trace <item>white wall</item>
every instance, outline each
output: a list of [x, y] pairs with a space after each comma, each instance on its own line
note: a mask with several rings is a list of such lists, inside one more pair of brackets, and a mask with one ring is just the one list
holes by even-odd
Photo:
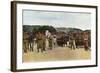
[[[10, 7], [11, 9], [10, 5], [10, 1], [12, 0], [0, 0], [0, 73], [12, 73], [10, 70]], [[53, 73], [51, 72], [56, 73], [87, 73], [85, 72], [95, 73], [93, 72], [99, 73], [100, 71], [100, 64], [99, 67], [85, 68], [70, 69], [55, 70], [41, 71], [35, 71], [34, 73]], [[100, 7], [99, 3], [100, 4], [99, 0], [29, 0], [32, 1], [38, 1], [45, 2], [43, 1], [47, 2], [62, 3], [77, 4], [92, 5], [99, 5], [99, 7]], [[98, 24], [99, 31], [98, 29], [99, 32], [100, 30], [100, 25]], [[30, 72], [25, 72], [28, 73], [32, 73], [34, 72], [32, 71]], [[100, 52], [99, 47], [100, 49], [100, 47], [99, 45], [98, 51]], [[98, 38], [98, 44], [100, 39], [100, 38]], [[98, 37], [100, 37], [100, 32], [99, 35]], [[100, 58], [99, 56], [99, 60], [100, 62]], [[99, 12], [100, 14], [100, 9]], [[100, 19], [99, 17], [98, 20]], [[22, 71], [21, 73], [23, 73]], [[100, 24], [100, 21], [99, 22]]]

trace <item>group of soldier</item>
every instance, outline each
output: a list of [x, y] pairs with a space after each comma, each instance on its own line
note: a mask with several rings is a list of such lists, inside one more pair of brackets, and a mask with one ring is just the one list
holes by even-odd
[[[29, 32], [24, 32], [23, 37], [23, 46], [24, 52], [30, 51], [34, 51], [34, 48], [37, 49], [37, 53], [38, 52], [42, 51], [41, 52], [48, 50], [51, 50], [57, 46], [57, 39], [56, 35], [53, 34], [47, 30], [45, 33], [40, 31], [36, 33], [31, 32], [27, 33]], [[63, 39], [66, 43], [71, 49], [75, 49], [77, 47], [75, 39], [75, 37], [71, 34], [69, 38], [69, 41], [66, 41]], [[87, 50], [89, 49], [89, 45], [88, 42], [89, 42], [87, 33], [84, 32], [83, 35], [83, 45], [86, 51]], [[37, 45], [35, 48], [34, 45]]]
[[[90, 50], [89, 46], [90, 47], [89, 43], [90, 45], [91, 43], [89, 39], [90, 39], [89, 35], [91, 35], [86, 32], [83, 32], [82, 35], [76, 34], [79, 36], [76, 40], [76, 37], [72, 34], [71, 33], [69, 40], [71, 50], [72, 49], [78, 48], [78, 46], [82, 46], [86, 51]], [[82, 39], [79, 39], [80, 38]], [[78, 41], [78, 42], [77, 43], [77, 41]]]
[[[46, 31], [46, 33], [40, 31], [36, 33], [31, 32], [27, 33], [29, 32], [24, 32], [23, 37], [23, 46], [24, 52], [30, 51], [34, 51], [34, 48], [38, 50], [36, 51], [38, 52], [42, 51], [41, 52], [48, 50], [46, 49], [51, 50], [52, 50], [52, 49], [56, 44], [55, 40], [56, 42], [56, 37], [54, 35], [50, 35], [52, 34], [48, 31]], [[38, 45], [36, 46], [34, 47], [34, 45]]]

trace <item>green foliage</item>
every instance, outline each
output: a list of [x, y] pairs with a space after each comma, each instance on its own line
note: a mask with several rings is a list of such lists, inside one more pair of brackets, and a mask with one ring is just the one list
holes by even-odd
[[46, 32], [44, 31], [49, 30], [51, 32], [56, 32], [56, 29], [54, 27], [50, 26], [43, 26], [39, 28], [39, 31]]
[[38, 32], [38, 31], [45, 32], [47, 30], [49, 30], [51, 32], [56, 32], [56, 29], [54, 27], [50, 26], [47, 26], [43, 25], [45, 26], [35, 25], [31, 25], [33, 26], [28, 25], [24, 25], [23, 27], [23, 31], [26, 32], [31, 32], [29, 31]]

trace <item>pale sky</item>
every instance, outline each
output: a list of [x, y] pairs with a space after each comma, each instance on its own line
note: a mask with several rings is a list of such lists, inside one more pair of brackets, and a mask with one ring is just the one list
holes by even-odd
[[47, 11], [42, 11], [28, 10], [23, 10], [23, 25], [52, 25], [54, 27], [64, 27], [69, 28], [67, 27], [78, 28], [84, 30], [92, 28], [91, 27], [91, 13], [85, 13], [79, 12], [81, 13], [71, 12], [61, 12]]

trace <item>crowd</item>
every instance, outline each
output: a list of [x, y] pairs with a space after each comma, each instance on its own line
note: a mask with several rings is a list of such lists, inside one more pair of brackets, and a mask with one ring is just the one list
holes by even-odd
[[41, 51], [42, 52], [48, 50], [46, 49], [51, 50], [57, 45], [57, 41], [55, 40], [57, 40], [55, 35], [52, 35], [48, 30], [44, 33], [40, 31], [35, 34], [36, 33], [31, 32], [27, 33], [29, 32], [24, 32], [23, 37], [23, 46], [24, 52], [27, 52], [29, 50], [30, 51], [34, 51], [34, 50], [34, 45], [37, 45], [37, 47], [36, 46], [35, 48], [37, 48], [37, 53], [38, 52]]
[[[57, 47], [58, 46], [59, 47], [60, 46], [59, 43], [61, 44], [61, 43], [64, 45], [61, 47], [65, 47], [65, 45], [70, 48], [73, 49], [77, 48], [78, 45], [75, 44], [77, 44], [76, 40], [77, 41], [74, 35], [73, 34], [69, 34], [69, 37], [66, 37], [62, 39], [59, 39], [62, 41], [58, 42], [60, 40], [58, 39], [56, 34], [53, 34], [47, 30], [46, 29], [45, 33], [41, 31], [36, 32], [38, 33], [28, 32], [24, 32], [23, 35], [23, 48], [24, 52], [30, 51], [34, 51], [34, 48], [37, 49], [37, 53], [38, 52], [42, 51], [41, 52], [48, 50], [52, 50], [52, 49]], [[83, 37], [82, 42], [82, 46], [84, 46], [85, 50], [89, 50], [89, 42], [88, 44], [89, 40], [88, 39], [89, 37], [85, 31], [82, 36]], [[36, 45], [36, 47], [33, 46]], [[63, 43], [61, 42], [63, 41]]]

